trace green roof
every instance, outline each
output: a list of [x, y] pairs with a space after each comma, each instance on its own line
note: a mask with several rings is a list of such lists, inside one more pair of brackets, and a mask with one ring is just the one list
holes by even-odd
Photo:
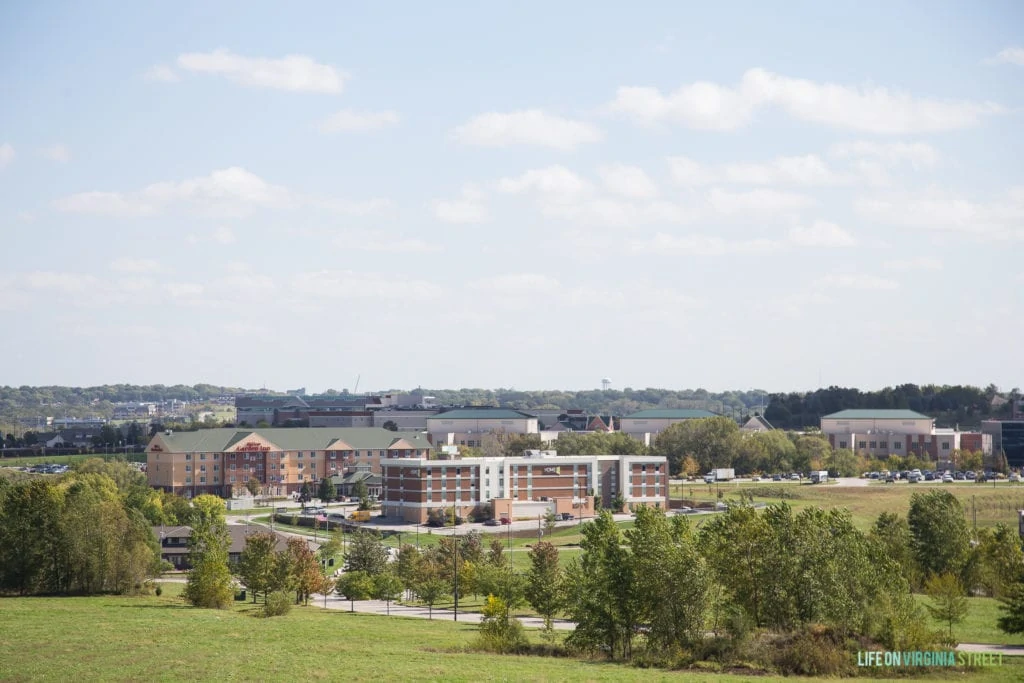
[[626, 416], [622, 419], [699, 419], [703, 418], [716, 417], [716, 414], [706, 410], [696, 409], [646, 409]]
[[469, 409], [455, 409], [437, 414], [428, 418], [428, 420], [449, 419], [456, 419], [460, 420], [473, 419], [537, 419], [533, 416], [513, 409], [493, 408], [471, 408]]
[[908, 420], [931, 419], [927, 416], [911, 410], [901, 409], [847, 409], [828, 415], [823, 416], [823, 419], [893, 419]]
[[283, 428], [249, 429], [221, 428], [188, 432], [174, 432], [169, 435], [162, 433], [158, 435], [172, 452], [222, 452], [232, 445], [253, 435], [257, 435], [289, 451], [310, 450], [323, 450], [338, 439], [357, 449], [386, 449], [398, 440], [404, 440], [416, 449], [431, 449], [425, 434], [417, 432], [394, 432], [380, 428]]

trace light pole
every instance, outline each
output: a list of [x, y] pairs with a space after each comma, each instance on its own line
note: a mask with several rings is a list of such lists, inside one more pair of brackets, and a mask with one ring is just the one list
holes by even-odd
[[459, 542], [454, 528], [453, 530], [454, 550], [454, 617], [453, 621], [457, 622], [458, 614], [458, 599], [459, 595], [458, 582], [458, 552]]

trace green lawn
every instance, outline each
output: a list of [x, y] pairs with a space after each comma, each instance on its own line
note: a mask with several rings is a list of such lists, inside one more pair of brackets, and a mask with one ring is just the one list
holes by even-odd
[[[76, 680], [315, 680], [576, 681], [647, 681], [658, 680], [780, 683], [787, 680], [822, 680], [640, 669], [624, 665], [564, 658], [501, 656], [463, 651], [476, 637], [476, 627], [468, 624], [355, 614], [310, 607], [296, 608], [287, 617], [256, 619], [251, 602], [228, 611], [199, 610], [187, 607], [168, 590], [162, 597], [14, 598], [0, 599], [0, 679], [7, 681]], [[1010, 661], [1005, 666], [980, 672], [947, 674], [945, 678], [996, 683], [1007, 683], [1024, 679], [1024, 662]]]
[[[925, 492], [936, 489], [949, 490], [963, 503], [968, 521], [973, 523], [972, 506], [977, 512], [978, 527], [987, 527], [1002, 522], [1015, 527], [1017, 523], [1017, 510], [1024, 509], [1024, 485], [1007, 483], [991, 484], [940, 484], [924, 483], [919, 485], [899, 484], [872, 484], [865, 487], [825, 486], [771, 482], [722, 484], [720, 489], [726, 502], [738, 500], [739, 490], [754, 491], [756, 503], [770, 503], [785, 502], [798, 509], [807, 506], [844, 507], [850, 510], [856, 525], [862, 529], [868, 529], [880, 513], [887, 511], [907, 515], [910, 497], [915, 492]], [[698, 483], [672, 486], [671, 495], [674, 500], [683, 498], [697, 502], [716, 502], [719, 487]], [[785, 493], [787, 498], [780, 497], [779, 493]]]
[[[997, 620], [1001, 613], [999, 609], [1000, 602], [993, 598], [974, 597], [968, 600], [968, 612], [964, 622], [953, 627], [953, 635], [959, 642], [996, 644], [1024, 646], [1024, 635], [1020, 634], [1012, 635], [1000, 631], [996, 626]], [[921, 604], [933, 604], [925, 595], [915, 595]], [[942, 629], [943, 625], [931, 619], [932, 626], [937, 629]]]

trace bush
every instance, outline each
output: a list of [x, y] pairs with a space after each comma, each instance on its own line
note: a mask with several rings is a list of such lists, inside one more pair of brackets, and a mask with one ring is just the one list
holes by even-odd
[[482, 650], [495, 653], [504, 654], [520, 652], [528, 647], [528, 642], [521, 622], [509, 616], [505, 603], [502, 599], [491, 595], [487, 599], [482, 611], [483, 618], [480, 624], [480, 634], [477, 647]]
[[284, 591], [273, 591], [266, 596], [262, 611], [262, 617], [284, 616], [289, 613], [293, 602], [291, 595]]
[[779, 640], [773, 662], [780, 672], [785, 675], [824, 676], [834, 676], [848, 672], [851, 666], [851, 654], [844, 648], [842, 638], [829, 628], [818, 626], [811, 626], [804, 630]]
[[161, 596], [163, 592], [162, 586], [158, 583], [155, 587], [154, 592], [157, 597]]

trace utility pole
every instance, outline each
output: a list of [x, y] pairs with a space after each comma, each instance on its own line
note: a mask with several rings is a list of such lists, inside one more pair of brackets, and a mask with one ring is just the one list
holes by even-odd
[[457, 622], [458, 614], [458, 599], [459, 595], [458, 580], [458, 551], [459, 541], [454, 529], [453, 527], [454, 553], [454, 618], [453, 620]]

